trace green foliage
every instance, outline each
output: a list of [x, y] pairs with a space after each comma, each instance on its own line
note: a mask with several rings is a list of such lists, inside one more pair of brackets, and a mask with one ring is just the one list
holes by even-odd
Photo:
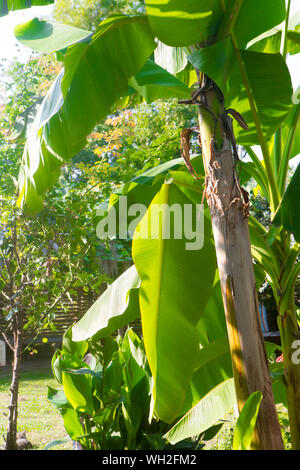
[[111, 15], [121, 13], [129, 15], [138, 14], [143, 14], [145, 9], [143, 0], [63, 0], [56, 0], [55, 2], [53, 15], [55, 20], [59, 23], [70, 25], [77, 27], [95, 31], [99, 25], [101, 21]]
[[54, 3], [54, 0], [21, 0], [1, 0], [0, 3], [0, 16], [2, 16], [6, 15], [11, 11], [12, 11], [29, 8], [33, 6], [43, 6]]
[[[62, 79], [60, 74], [46, 97], [31, 129], [24, 152], [22, 165], [23, 169], [20, 176], [20, 205], [28, 199], [29, 206], [31, 212], [37, 212], [41, 207], [41, 201], [49, 183], [54, 183], [58, 176], [62, 158], [65, 162], [84, 146], [83, 141], [96, 122], [108, 113], [119, 95], [129, 96], [135, 90], [143, 96], [147, 101], [151, 101], [159, 96], [166, 97], [172, 96], [187, 97], [189, 93], [188, 87], [160, 67], [149, 60], [139, 73], [127, 80], [134, 71], [133, 67], [141, 66], [154, 47], [149, 28], [143, 16], [131, 18], [128, 25], [126, 17], [116, 17], [108, 23], [104, 22], [94, 35], [89, 46], [81, 42], [68, 49], [64, 59], [66, 71]], [[115, 77], [116, 81], [113, 87], [110, 70], [118, 60], [114, 55], [112, 51], [118, 48], [113, 43], [125, 39], [129, 50], [136, 38], [143, 31], [144, 41], [136, 51], [136, 60], [134, 66], [132, 53], [128, 59], [127, 71], [116, 71]], [[69, 85], [78, 81], [74, 89], [74, 97], [78, 101], [77, 87], [86, 80], [86, 54], [91, 57], [90, 65], [91, 71], [90, 77], [94, 77], [93, 82], [85, 88], [85, 96], [76, 104], [72, 97], [63, 103], [60, 87], [64, 96], [67, 90], [69, 95], [72, 91]], [[36, 32], [34, 26], [36, 22], [27, 24], [22, 26], [22, 35], [29, 34], [33, 39]], [[103, 72], [97, 73], [96, 68], [101, 63], [102, 59], [111, 61], [107, 65], [107, 76]], [[53, 30], [56, 47], [62, 47], [64, 43], [58, 31]], [[98, 50], [99, 61], [98, 65], [92, 58], [99, 44], [103, 49], [103, 58]], [[33, 47], [42, 40], [31, 39]], [[90, 118], [83, 121], [81, 117], [83, 113]], [[107, 48], [111, 51], [109, 59], [105, 52]], [[36, 152], [41, 144], [42, 154]], [[46, 41], [47, 47], [51, 47], [51, 41]], [[122, 27], [114, 28], [116, 24], [123, 25], [123, 33]], [[104, 90], [112, 90], [113, 96]], [[102, 107], [96, 106], [100, 99]], [[32, 175], [30, 168], [36, 167]], [[45, 23], [40, 23], [43, 30]], [[82, 107], [82, 99], [86, 110]], [[66, 131], [70, 134], [67, 138]], [[105, 106], [103, 100], [107, 100]], [[78, 60], [80, 54], [82, 59]], [[49, 123], [45, 126], [47, 119]]]
[[149, 59], [140, 71], [133, 77], [129, 81], [129, 85], [137, 91], [144, 98], [147, 103], [150, 103], [158, 99], [172, 98], [176, 96], [179, 98], [188, 98], [190, 94], [189, 87], [158, 65]]
[[[145, 215], [136, 229], [133, 242], [133, 260], [141, 278], [140, 301], [144, 339], [148, 359], [154, 379], [154, 388], [153, 395], [155, 411], [165, 422], [172, 422], [183, 404], [185, 392], [194, 369], [197, 356], [198, 340], [195, 327], [204, 309], [212, 288], [216, 268], [214, 248], [210, 236], [209, 218], [204, 221], [205, 235], [202, 249], [185, 248], [192, 236], [183, 231], [183, 220], [178, 221], [175, 214], [172, 218], [167, 208], [180, 208], [180, 215], [184, 213], [184, 205], [189, 203], [189, 199], [173, 184], [163, 184], [159, 192], [154, 198]], [[199, 269], [205, 271], [206, 282], [198, 284]], [[178, 343], [181, 343], [181, 353], [178, 354]], [[156, 216], [161, 209], [161, 220]], [[181, 238], [177, 230], [182, 230]]]
[[[66, 209], [64, 215], [59, 204], [52, 203], [38, 218], [31, 220], [26, 219], [20, 211], [15, 209], [15, 199], [11, 197], [10, 201], [1, 200], [1, 244], [0, 249], [1, 275], [0, 279], [1, 295], [1, 312], [2, 318], [1, 325], [5, 332], [14, 328], [16, 318], [25, 314], [23, 327], [28, 336], [38, 334], [45, 327], [54, 327], [55, 313], [56, 308], [63, 307], [64, 297], [67, 293], [72, 299], [73, 293], [76, 297], [76, 288], [89, 283], [90, 289], [97, 289], [106, 277], [101, 273], [99, 263], [96, 256], [96, 242], [94, 238], [84, 245], [82, 241], [82, 235], [86, 236], [86, 227], [78, 228], [77, 224], [79, 217]], [[60, 210], [59, 215], [53, 216], [51, 209]], [[68, 230], [73, 230], [72, 238], [66, 236]], [[98, 278], [95, 276], [98, 269]], [[13, 290], [11, 294], [10, 285]]]
[[[155, 47], [151, 32], [146, 19], [142, 17], [134, 17], [129, 20], [125, 17], [117, 16], [103, 22], [95, 34], [90, 44], [78, 43], [69, 50], [65, 57], [65, 72], [63, 77], [59, 75], [50, 92], [46, 97], [32, 127], [23, 155], [23, 171], [20, 177], [20, 201], [29, 197], [31, 201], [31, 211], [37, 213], [41, 208], [41, 197], [48, 188], [49, 179], [53, 183], [58, 177], [61, 158], [66, 161], [80, 150], [84, 145], [87, 134], [92, 130], [96, 123], [107, 115], [115, 101], [124, 93], [128, 86], [128, 79], [140, 69]], [[123, 51], [125, 67], [118, 67], [113, 77], [110, 70], [118, 60], [120, 51], [119, 43], [123, 44]], [[62, 105], [62, 100], [67, 91], [69, 97]], [[52, 117], [50, 125], [44, 126], [45, 122]], [[40, 144], [43, 149], [43, 159], [39, 151]], [[84, 85], [79, 95], [77, 89]], [[103, 69], [103, 61], [108, 62]], [[93, 60], [96, 52], [97, 61]], [[82, 115], [87, 116], [83, 121]], [[131, 54], [134, 49], [136, 54]], [[90, 66], [91, 71], [87, 73]], [[35, 169], [32, 174], [33, 165]]]
[[300, 164], [299, 164], [286, 190], [273, 222], [276, 225], [283, 226], [285, 230], [286, 230], [294, 235], [296, 241], [300, 243], [300, 224], [298, 206], [298, 198], [300, 191]]
[[233, 442], [233, 450], [251, 450], [251, 442], [256, 423], [257, 416], [259, 411], [260, 404], [263, 397], [261, 392], [254, 392], [248, 398], [244, 405], [237, 421], [234, 433]]
[[92, 33], [89, 31], [65, 25], [58, 24], [51, 22], [42, 21], [37, 18], [35, 18], [26, 23], [17, 25], [14, 31], [15, 35], [19, 42], [25, 46], [29, 45], [34, 50], [46, 53], [63, 50], [77, 42], [89, 42]]
[[[171, 0], [166, 3], [164, 0], [146, 0], [146, 9], [149, 19], [152, 28], [159, 40], [170, 46], [187, 46], [199, 43], [203, 46], [218, 34], [224, 15], [222, 5], [231, 6], [230, 2], [221, 2], [217, 0], [211, 0], [199, 2], [195, 0], [187, 2], [183, 0]], [[240, 45], [243, 45], [255, 37], [283, 21], [285, 17], [285, 4], [284, 0], [266, 0], [262, 3], [258, 0], [245, 0], [241, 7], [234, 25], [234, 32]], [[252, 14], [255, 9], [255, 15]]]
[[162, 0], [146, 0], [146, 10], [152, 28], [159, 40], [170, 46], [188, 46], [198, 42], [206, 40], [217, 32], [217, 28], [222, 18], [222, 9], [219, 0], [211, 0], [207, 2], [200, 2], [193, 0], [187, 3], [182, 0], [172, 0], [166, 3]]
[[[201, 448], [204, 442], [211, 439], [219, 432], [223, 424], [213, 425], [235, 404], [235, 396], [232, 379], [216, 388], [213, 400], [219, 399], [219, 409], [211, 412], [213, 395], [205, 397], [199, 403], [203, 410], [200, 420], [202, 424], [194, 427], [192, 433], [190, 426], [184, 432], [180, 431], [182, 419], [187, 419], [188, 415], [178, 421], [174, 428], [161, 420], [151, 418], [152, 384], [153, 380], [148, 363], [143, 342], [130, 327], [123, 338], [107, 336], [100, 341], [94, 339], [80, 342], [82, 353], [78, 355], [78, 342], [72, 342], [71, 329], [66, 332], [61, 351], [56, 351], [52, 361], [52, 368], [54, 375], [63, 389], [48, 388], [48, 399], [60, 411], [69, 437], [80, 444], [83, 449], [119, 450], [124, 449], [152, 449]], [[173, 438], [176, 426], [181, 434]], [[211, 367], [212, 353], [207, 367]], [[56, 443], [52, 442], [45, 447], [49, 448]], [[67, 338], [68, 350], [64, 348]], [[69, 349], [72, 344], [73, 354]], [[89, 353], [85, 355], [86, 350], [87, 346]]]
[[132, 321], [136, 320], [139, 316], [138, 294], [137, 291], [140, 284], [140, 280], [134, 265], [128, 269], [117, 279], [106, 290], [72, 329], [72, 334], [74, 341], [86, 340], [95, 336], [99, 339], [104, 338], [119, 329], [122, 328]]
[[213, 389], [205, 396], [185, 415], [169, 430], [164, 437], [174, 444], [183, 439], [201, 433], [217, 423], [220, 420], [233, 408], [236, 403], [235, 391], [233, 378], [230, 378]]
[[108, 199], [112, 193], [120, 192], [128, 194], [127, 184], [137, 176], [144, 173], [148, 168], [150, 172], [160, 164], [180, 157], [180, 149], [179, 144], [180, 130], [185, 124], [194, 125], [195, 115], [183, 106], [178, 106], [175, 99], [161, 100], [150, 105], [142, 104], [133, 110], [129, 109], [112, 114], [103, 122], [96, 126], [92, 133], [88, 137], [87, 146], [77, 155], [73, 159], [76, 168], [81, 174], [81, 178], [84, 184], [91, 188], [90, 197], [94, 195], [98, 197], [98, 202]]
[[18, 177], [20, 163], [27, 131], [42, 100], [46, 90], [50, 83], [58, 72], [59, 68], [52, 58], [38, 57], [31, 57], [26, 64], [16, 61], [9, 63], [3, 60], [0, 66], [3, 77], [0, 87], [4, 97], [4, 103], [1, 104], [0, 131], [1, 159], [0, 190], [3, 195], [10, 195], [15, 193], [16, 185], [16, 181]]
[[[148, 17], [113, 16], [102, 22], [88, 43], [79, 42], [64, 51], [65, 71], [60, 74], [43, 103], [26, 144], [20, 179], [20, 204], [35, 213], [41, 210], [44, 194], [58, 178], [59, 167], [82, 149], [88, 135], [99, 121], [117, 108], [132, 105], [140, 100], [134, 90], [149, 102], [159, 97], [186, 96], [187, 90], [183, 83], [177, 82], [179, 76], [191, 83], [190, 75], [191, 65], [215, 81], [224, 95], [226, 108], [231, 106], [242, 114], [250, 128], [234, 130], [241, 144], [260, 144], [263, 156], [262, 162], [250, 147], [246, 149], [253, 163], [243, 166], [245, 181], [251, 176], [255, 178], [269, 204], [272, 218], [282, 199], [280, 228], [269, 230], [250, 217], [250, 230], [253, 258], [270, 280], [282, 319], [289, 316], [288, 326], [295, 324], [293, 289], [299, 267], [296, 263], [298, 246], [291, 248], [285, 228], [297, 234], [297, 219], [292, 212], [298, 192], [298, 172], [285, 193], [288, 163], [297, 145], [296, 131], [299, 117], [299, 106], [291, 103], [292, 88], [284, 54], [247, 50], [247, 43], [281, 23], [286, 17], [285, 0], [231, 2], [211, 0], [207, 2], [172, 0], [168, 1], [156, 0], [146, 3]], [[222, 320], [210, 330], [205, 328], [213, 321], [206, 316], [206, 308], [214, 316], [220, 303], [218, 283], [214, 282], [215, 264], [210, 236], [206, 234], [204, 249], [191, 256], [183, 250], [175, 236], [164, 241], [161, 230], [166, 226], [165, 219], [155, 227], [157, 237], [152, 240], [139, 238], [140, 232], [147, 232], [146, 218], [143, 218], [135, 233], [133, 257], [141, 282], [139, 293], [142, 324], [145, 347], [154, 384], [150, 416], [154, 412], [168, 423], [180, 415], [185, 407], [190, 410], [175, 426], [182, 438], [190, 425], [189, 433], [201, 432], [216, 421], [232, 402], [232, 384]], [[121, 192], [146, 202], [148, 209], [156, 202], [178, 203], [182, 207], [185, 201], [201, 202], [201, 189], [187, 173], [170, 169], [142, 175], [121, 189], [121, 182], [138, 168], [142, 170], [152, 168], [154, 156], [158, 156], [161, 163], [167, 160], [164, 147], [167, 140], [159, 126], [154, 139], [152, 134], [158, 119], [151, 127], [150, 140], [151, 152], [149, 157], [146, 137], [133, 132], [124, 142], [122, 152], [130, 162], [128, 171], [121, 171], [117, 181], [119, 193], [109, 203], [117, 207]], [[84, 447], [98, 446], [105, 448], [103, 428], [98, 428], [94, 421], [95, 389], [100, 369], [109, 389], [117, 393], [124, 378], [120, 373], [120, 361], [111, 358], [112, 365], [96, 369], [90, 368], [62, 352], [54, 361], [57, 377], [61, 377], [68, 405], [66, 414], [83, 418], [87, 414], [93, 418], [85, 420], [84, 437], [77, 436]], [[143, 419], [143, 406], [125, 397], [120, 407], [114, 403], [109, 419], [110, 426], [121, 426], [110, 430], [117, 433], [115, 443], [120, 448], [138, 446], [137, 432]], [[79, 169], [84, 179], [97, 181], [97, 175], [118, 171], [124, 161], [119, 158], [118, 137], [108, 140], [101, 128], [98, 139], [105, 148], [92, 150], [106, 159], [100, 166], [95, 159], [90, 167], [81, 161]], [[168, 46], [188, 46], [171, 54], [173, 70], [179, 73], [176, 79], [157, 67], [149, 58], [155, 49], [154, 36]], [[291, 39], [297, 45], [297, 31], [292, 29], [282, 37], [283, 49], [288, 50]], [[199, 335], [206, 342], [208, 362], [198, 355]], [[107, 407], [102, 407], [101, 400], [96, 405], [101, 412], [100, 423], [104, 425]], [[172, 160], [177, 154], [171, 155], [172, 143], [178, 149], [178, 134], [167, 145]], [[194, 416], [199, 409], [203, 418], [200, 428], [195, 426]], [[122, 296], [122, 308], [116, 310], [119, 318], [126, 310], [127, 304]], [[184, 54], [188, 54], [189, 64], [182, 71]], [[142, 152], [133, 147], [142, 142], [146, 145]], [[258, 406], [258, 400], [251, 415], [253, 423]], [[248, 447], [249, 435], [245, 442], [234, 445]], [[218, 398], [217, 407], [213, 406], [215, 393]], [[138, 370], [137, 377], [143, 376], [144, 371]], [[102, 332], [107, 325], [99, 324]], [[298, 327], [289, 337], [295, 337]], [[171, 175], [172, 181], [164, 180]], [[201, 284], [197, 281], [200, 272]], [[204, 413], [209, 403], [208, 414]]]
[[[278, 54], [267, 54], [249, 51], [242, 51], [241, 54], [255, 104], [257, 108], [264, 135], [267, 140], [273, 135], [277, 127], [283, 122], [290, 110], [291, 104], [292, 87], [288, 69], [282, 57]], [[249, 128], [245, 131], [236, 123], [234, 127], [235, 135], [238, 143], [248, 145], [259, 144], [249, 100], [243, 83], [243, 79], [230, 38], [226, 39], [206, 48], [198, 50], [188, 57], [189, 61], [196, 67], [201, 70], [214, 80], [223, 92], [225, 100], [225, 107], [237, 110], [243, 116]], [[228, 64], [225, 68], [222, 64]]]
[[[284, 30], [279, 26], [273, 28], [268, 31], [267, 32], [251, 41], [249, 45], [249, 49], [261, 52], [272, 53], [281, 53], [281, 42], [284, 32]], [[292, 55], [300, 52], [299, 43], [299, 36], [300, 22], [299, 11], [294, 16], [288, 18], [287, 36], [286, 47], [286, 52]]]
[[[60, 382], [64, 389], [59, 391], [49, 386], [48, 399], [59, 410], [63, 418], [67, 433], [73, 440], [79, 442], [83, 449], [119, 450], [124, 449], [162, 449], [167, 445], [167, 441], [162, 437], [167, 428], [167, 424], [160, 421], [149, 422], [151, 387], [152, 380], [143, 344], [141, 340], [132, 329], [128, 329], [123, 339], [119, 336], [115, 339], [108, 337], [99, 342], [90, 341], [88, 345], [90, 352], [87, 356], [75, 356], [64, 348], [64, 343], [61, 351], [57, 351], [53, 367], [55, 377], [62, 377]], [[194, 442], [190, 440], [190, 447]]]
[[78, 287], [88, 284], [91, 289], [98, 289], [106, 277], [99, 263], [99, 250], [101, 246], [94, 233], [92, 222], [92, 201], [88, 198], [84, 198], [82, 188], [75, 175], [64, 178], [64, 189], [54, 188], [43, 212], [35, 219], [26, 218], [22, 212], [15, 207], [18, 168], [22, 153], [27, 125], [32, 119], [36, 107], [42, 99], [45, 89], [57, 70], [57, 64], [51, 59], [33, 58], [26, 65], [16, 62], [6, 68], [6, 80], [3, 85], [6, 96], [6, 101], [2, 108], [0, 123], [0, 131], [2, 160], [0, 198], [1, 211], [0, 222], [0, 253], [1, 273], [0, 278], [1, 300], [1, 328], [8, 333], [14, 327], [16, 318], [24, 313], [24, 334], [33, 337], [45, 327], [54, 329], [55, 309], [60, 306], [64, 309], [63, 298], [67, 293], [71, 298]]

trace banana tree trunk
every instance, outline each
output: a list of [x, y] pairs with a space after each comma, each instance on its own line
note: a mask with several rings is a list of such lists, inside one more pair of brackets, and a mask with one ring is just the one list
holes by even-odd
[[206, 92], [200, 93], [199, 104], [199, 119], [200, 135], [206, 178], [206, 197], [210, 210], [224, 306], [225, 310], [239, 410], [241, 410], [248, 396], [255, 391], [261, 391], [263, 396], [253, 440], [252, 448], [269, 449], [283, 449], [282, 438], [274, 401], [271, 381], [260, 323], [254, 273], [250, 247], [247, 216], [248, 212], [247, 193], [240, 188], [236, 177], [232, 144], [233, 138], [231, 120], [225, 112], [221, 93], [215, 84], [211, 83]]
[[17, 441], [17, 426], [18, 404], [19, 384], [20, 372], [22, 349], [22, 333], [18, 326], [14, 334], [14, 355], [12, 373], [12, 380], [10, 388], [10, 398], [8, 422], [8, 429], [6, 439], [6, 443], [5, 450], [18, 450]]

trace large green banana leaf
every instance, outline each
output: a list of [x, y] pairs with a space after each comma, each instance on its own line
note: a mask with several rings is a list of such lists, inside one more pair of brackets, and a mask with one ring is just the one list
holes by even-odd
[[[183, 212], [185, 205], [193, 206], [188, 198], [173, 184], [164, 184], [153, 200], [141, 222], [137, 227], [133, 241], [133, 259], [141, 280], [140, 293], [140, 303], [143, 333], [147, 356], [154, 380], [153, 395], [153, 403], [155, 412], [163, 421], [172, 422], [179, 412], [183, 404], [187, 388], [197, 363], [197, 353], [199, 349], [199, 342], [196, 326], [203, 312], [213, 286], [216, 267], [215, 255], [209, 219], [204, 216], [204, 243], [202, 249], [186, 250], [187, 239], [179, 236], [178, 230], [183, 222], [177, 220], [175, 231], [175, 218], [170, 216], [169, 209], [177, 207]], [[162, 209], [162, 219], [154, 216]], [[168, 239], [166, 229], [170, 227], [170, 235]]]
[[276, 225], [281, 225], [288, 231], [294, 235], [296, 241], [300, 243], [300, 221], [299, 208], [300, 184], [300, 162], [284, 194], [280, 205], [276, 213], [273, 223]]
[[85, 146], [87, 136], [97, 122], [106, 116], [120, 97], [126, 95], [130, 86], [139, 93], [148, 101], [163, 97], [177, 96], [182, 98], [189, 96], [189, 87], [150, 60], [146, 61], [156, 46], [146, 17], [132, 17], [116, 16], [103, 21], [93, 36], [87, 31], [74, 29], [37, 20], [21, 25], [17, 31], [17, 37], [25, 44], [42, 51], [65, 48], [77, 39], [76, 44], [67, 48], [64, 54], [64, 69], [57, 78], [44, 100], [29, 133], [24, 151], [19, 181], [20, 193], [19, 204], [27, 207], [28, 212], [35, 213], [40, 210], [45, 192], [58, 178], [60, 166]]
[[[280, 26], [275, 27], [256, 38], [247, 45], [248, 49], [260, 52], [275, 53], [281, 53], [281, 43], [283, 27], [279, 25]], [[289, 16], [288, 26], [287, 33], [287, 53], [292, 55], [300, 52], [300, 10], [298, 10], [293, 16]]]
[[54, 0], [0, 0], [0, 17], [6, 15], [11, 11], [19, 10], [22, 9], [26, 9], [35, 6], [43, 6], [48, 5], [54, 3]]
[[80, 436], [84, 434], [84, 430], [81, 424], [78, 416], [75, 410], [72, 406], [68, 401], [65, 395], [63, 390], [57, 390], [49, 386], [48, 387], [48, 399], [53, 406], [58, 409], [62, 416], [65, 428], [70, 438], [76, 440]]
[[189, 87], [158, 65], [149, 59], [141, 70], [133, 77], [129, 81], [129, 85], [141, 94], [147, 103], [151, 103], [157, 99], [177, 97], [180, 98], [188, 98], [191, 92]]
[[233, 450], [250, 450], [252, 438], [255, 427], [260, 404], [263, 397], [262, 392], [258, 391], [251, 394], [245, 403], [237, 421], [233, 439]]
[[197, 364], [186, 394], [185, 401], [179, 415], [183, 415], [199, 402], [208, 392], [222, 382], [233, 376], [232, 369], [231, 358], [227, 334], [227, 330], [220, 286], [220, 282], [217, 280], [214, 285], [213, 289], [200, 320], [196, 326], [200, 343], [202, 347], [198, 355]]
[[268, 231], [258, 222], [253, 217], [249, 217], [249, 230], [251, 245], [252, 256], [263, 268], [268, 274], [276, 286], [280, 275], [280, 269], [281, 269], [279, 260], [281, 255], [280, 250], [276, 241], [271, 245], [268, 241], [267, 234], [268, 236]]
[[285, 155], [290, 159], [300, 154], [300, 87], [298, 87], [294, 94], [295, 99], [295, 103], [292, 107], [286, 119], [283, 123], [282, 128], [282, 156], [283, 154], [281, 165], [282, 169], [287, 162], [284, 159]]
[[[216, 36], [221, 25], [224, 15], [222, 7], [222, 2], [219, 0], [146, 0], [146, 9], [152, 29], [159, 40], [170, 46], [188, 46], [197, 43], [203, 43], [213, 36]], [[284, 0], [244, 0], [235, 23], [234, 32], [239, 44], [244, 45], [252, 39], [282, 22], [286, 15]], [[235, 1], [225, 0], [223, 5], [227, 7]], [[236, 3], [241, 3], [236, 0]]]
[[[20, 176], [20, 193], [19, 204], [27, 207], [28, 212], [35, 213], [40, 210], [45, 192], [57, 179], [60, 166], [85, 145], [86, 136], [97, 122], [109, 113], [112, 107], [121, 96], [128, 94], [128, 80], [132, 76], [131, 90], [136, 89], [148, 102], [159, 97], [177, 96], [182, 97], [188, 95], [188, 88], [151, 62], [142, 67], [156, 46], [153, 40], [153, 34], [145, 17], [131, 17], [118, 16], [104, 20], [92, 38], [85, 31], [80, 42], [68, 48], [64, 56], [65, 72], [57, 80], [46, 98], [30, 132], [25, 148]], [[159, 22], [171, 20], [187, 22], [184, 27], [187, 31], [193, 23], [201, 38], [206, 36], [200, 29], [203, 20], [207, 27], [206, 33], [213, 34], [224, 17], [218, 1], [186, 3], [179, 0], [168, 1], [162, 8], [160, 0], [146, 6], [157, 11], [149, 14], [151, 26], [158, 11]], [[58, 29], [52, 25], [32, 23], [22, 27], [22, 40], [27, 42], [27, 46], [32, 41], [50, 49], [64, 47], [73, 42], [63, 30], [62, 25]], [[283, 1], [276, 0], [276, 8], [271, 9], [269, 0], [262, 4], [256, 4], [256, 15], [251, 34], [252, 37], [277, 24], [282, 20], [285, 13]], [[239, 42], [243, 44], [250, 37], [246, 37], [244, 31], [250, 29], [249, 24], [244, 28], [245, 21], [249, 19], [250, 5], [249, 0], [244, 2], [238, 17], [235, 34]], [[265, 115], [272, 118], [279, 120], [278, 112], [281, 118], [287, 111], [287, 89], [283, 87], [279, 95], [281, 109], [274, 110], [263, 100], [260, 110], [265, 110]], [[268, 91], [268, 98], [278, 92], [277, 87], [273, 86]], [[41, 38], [34, 30], [38, 26], [37, 30], [41, 30]], [[258, 66], [254, 63], [253, 70]], [[275, 72], [282, 71], [279, 67]], [[280, 79], [284, 78], [281, 72]]]
[[65, 55], [65, 69], [64, 74], [60, 74], [45, 98], [33, 124], [25, 146], [20, 177], [20, 205], [27, 201], [29, 211], [35, 213], [41, 209], [42, 201], [45, 192], [58, 177], [58, 170], [63, 162], [78, 152], [85, 145], [87, 134], [93, 129], [94, 125], [108, 114], [113, 104], [128, 88], [128, 79], [140, 70], [156, 46], [146, 17], [132, 17], [116, 16], [102, 22], [89, 44], [81, 42], [69, 47]]
[[140, 280], [134, 265], [128, 269], [111, 284], [108, 288], [98, 299], [78, 322], [72, 327], [72, 341], [82, 341], [90, 338], [96, 335], [98, 339], [106, 337], [112, 333], [138, 318], [140, 314], [138, 300], [138, 289], [140, 284]]
[[[199, 185], [199, 181], [195, 181], [188, 173], [182, 157], [158, 165], [137, 175], [134, 179], [124, 185], [117, 193], [113, 193], [107, 202], [100, 205], [94, 218], [94, 222], [98, 231], [99, 223], [105, 225], [110, 216], [110, 212], [116, 221], [115, 228], [115, 232], [111, 234], [107, 233], [107, 238], [132, 238], [137, 224], [143, 215], [139, 208], [144, 209], [148, 207], [152, 200], [159, 190], [166, 179], [171, 179], [184, 190], [186, 183], [188, 179], [188, 187], [196, 190], [187, 193], [188, 197], [199, 195], [199, 190], [201, 195], [199, 203], [201, 202], [203, 186]], [[202, 158], [198, 158], [194, 155], [191, 159], [199, 175], [203, 170]], [[101, 240], [101, 234], [99, 230], [97, 235]]]
[[219, 420], [223, 419], [228, 412], [233, 409], [237, 402], [234, 383], [234, 379], [230, 378], [218, 385], [206, 395], [189, 411], [165, 434], [165, 438], [174, 445], [178, 442], [189, 437], [196, 436], [207, 430], [207, 429], [216, 424]]
[[[280, 53], [281, 44], [282, 32], [281, 30], [273, 29], [273, 34], [265, 36], [250, 45], [248, 49], [255, 51], [269, 53]], [[292, 55], [300, 52], [300, 33], [296, 31], [287, 31], [287, 52]]]
[[198, 356], [197, 368], [192, 377], [186, 393], [185, 400], [179, 414], [180, 417], [185, 414], [193, 407], [211, 390], [219, 384], [233, 376], [231, 358], [229, 347], [228, 338], [224, 337], [210, 343], [202, 348]]
[[[49, 21], [42, 21], [35, 17], [34, 19], [24, 24], [18, 25], [14, 31], [17, 40], [26, 46], [40, 52], [47, 53], [54, 51], [62, 51], [66, 52], [66, 48], [75, 43], [91, 43], [93, 32]], [[147, 102], [151, 102], [158, 98], [166, 98], [175, 96], [185, 98], [190, 95], [189, 87], [168, 72], [163, 68], [149, 59], [141, 70], [133, 77], [129, 81], [129, 86], [138, 91], [144, 98]]]
[[64, 25], [53, 22], [41, 20], [34, 18], [33, 19], [25, 23], [17, 25], [14, 30], [14, 33], [18, 41], [25, 46], [29, 47], [36, 51], [44, 53], [50, 53], [50, 52], [63, 50], [73, 44], [80, 42], [90, 42], [93, 35], [93, 32], [67, 25]]

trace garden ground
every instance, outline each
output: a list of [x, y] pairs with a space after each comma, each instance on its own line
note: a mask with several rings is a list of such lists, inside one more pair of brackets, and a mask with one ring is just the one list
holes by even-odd
[[[39, 450], [43, 449], [46, 444], [52, 440], [65, 437], [66, 435], [62, 419], [59, 413], [50, 403], [47, 399], [47, 386], [49, 385], [57, 388], [57, 383], [53, 377], [50, 365], [50, 359], [37, 360], [25, 361], [22, 366], [20, 385], [20, 391], [18, 403], [18, 431], [25, 431], [27, 439], [32, 443], [34, 449]], [[10, 374], [8, 366], [0, 368], [0, 448], [3, 448], [4, 442], [4, 435], [6, 435], [9, 398]], [[52, 449], [72, 449], [71, 443], [68, 443]]]

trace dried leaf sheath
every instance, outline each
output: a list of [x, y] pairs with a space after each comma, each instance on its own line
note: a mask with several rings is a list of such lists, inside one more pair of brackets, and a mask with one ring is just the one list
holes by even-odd
[[[234, 169], [234, 161], [231, 142], [221, 119], [219, 119], [217, 130], [210, 114], [203, 107], [199, 107], [199, 123], [204, 164], [206, 175], [206, 197], [210, 210], [218, 265], [230, 344], [236, 389], [240, 408], [245, 400], [245, 396], [259, 390], [264, 394], [257, 422], [257, 429], [259, 442], [256, 438], [255, 448], [259, 445], [262, 449], [283, 449], [282, 439], [276, 411], [262, 333], [260, 328], [258, 307], [250, 245], [247, 216], [248, 204], [246, 197], [239, 185]], [[225, 112], [214, 90], [209, 90], [206, 95], [207, 104], [217, 116], [222, 116]]]

